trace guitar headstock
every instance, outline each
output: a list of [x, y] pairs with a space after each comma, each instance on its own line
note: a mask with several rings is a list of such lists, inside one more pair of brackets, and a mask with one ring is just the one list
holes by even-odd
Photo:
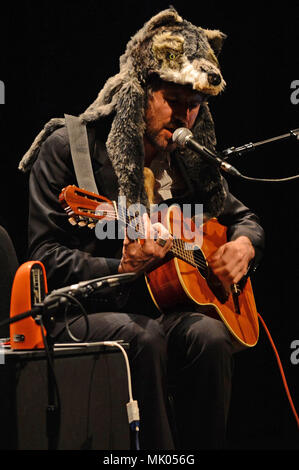
[[117, 217], [116, 210], [113, 202], [104, 197], [77, 187], [74, 185], [69, 185], [62, 190], [59, 196], [59, 200], [66, 213], [67, 213], [69, 222], [73, 225], [78, 225], [79, 227], [83, 227], [87, 226], [91, 229], [95, 227], [97, 221], [104, 219], [107, 220], [115, 220]]

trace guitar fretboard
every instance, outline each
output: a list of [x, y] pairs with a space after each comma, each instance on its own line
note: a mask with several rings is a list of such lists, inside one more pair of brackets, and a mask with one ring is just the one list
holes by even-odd
[[[182, 260], [199, 269], [200, 273], [205, 277], [207, 276], [208, 266], [207, 262], [203, 253], [201, 249], [195, 244], [189, 243], [181, 239], [177, 238], [173, 238], [172, 248], [168, 251], [176, 257]], [[127, 214], [126, 209], [122, 208], [121, 212], [119, 212], [117, 216], [116, 211], [114, 211], [114, 218], [119, 220], [125, 224], [125, 226], [130, 228], [134, 230], [136, 238], [146, 238], [146, 232], [143, 221], [140, 215], [138, 214], [134, 217]]]

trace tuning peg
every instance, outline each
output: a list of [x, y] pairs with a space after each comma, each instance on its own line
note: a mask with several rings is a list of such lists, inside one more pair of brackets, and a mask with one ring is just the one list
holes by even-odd
[[83, 220], [81, 220], [78, 222], [78, 226], [81, 227], [85, 227], [87, 225], [87, 221]]
[[77, 222], [74, 217], [69, 217], [68, 220], [71, 225], [75, 226], [77, 223]]
[[87, 228], [94, 229], [96, 224], [93, 222], [91, 224], [90, 222], [87, 226], [89, 227]]
[[72, 215], [73, 213], [73, 211], [71, 207], [70, 206], [66, 206], [64, 209], [65, 211], [68, 215]]

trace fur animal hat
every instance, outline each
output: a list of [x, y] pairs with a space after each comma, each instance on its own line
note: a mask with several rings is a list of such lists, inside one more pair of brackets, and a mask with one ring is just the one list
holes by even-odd
[[[85, 124], [92, 123], [113, 113], [114, 117], [106, 144], [107, 151], [119, 182], [120, 195], [125, 195], [128, 201], [146, 203], [147, 197], [144, 188], [143, 174], [144, 156], [143, 137], [145, 128], [144, 115], [146, 103], [146, 88], [149, 77], [153, 74], [157, 74], [163, 80], [192, 87], [208, 96], [215, 96], [221, 92], [225, 86], [217, 58], [226, 35], [219, 31], [200, 28], [181, 18], [175, 9], [172, 7], [159, 13], [149, 20], [128, 42], [125, 52], [120, 58], [120, 69], [118, 74], [109, 78], [93, 103], [79, 117]], [[223, 206], [224, 192], [220, 175], [216, 169], [205, 164], [201, 158], [188, 150], [184, 150], [184, 157], [190, 177], [195, 181], [201, 180], [201, 191], [206, 193], [210, 213], [216, 217]], [[203, 145], [213, 149], [216, 144], [214, 125], [207, 103], [203, 103], [192, 131], [196, 139]], [[47, 123], [21, 161], [19, 167], [23, 171], [29, 170], [37, 157], [42, 142], [56, 129], [66, 124], [63, 118], [54, 118]]]

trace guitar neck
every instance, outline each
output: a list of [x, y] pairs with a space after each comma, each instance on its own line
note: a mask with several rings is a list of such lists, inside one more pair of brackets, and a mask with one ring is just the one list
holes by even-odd
[[[149, 228], [144, 226], [143, 214], [140, 211], [141, 206], [131, 206], [129, 211], [123, 203], [117, 204], [117, 203], [97, 194], [89, 192], [76, 186], [70, 185], [63, 189], [60, 195], [59, 200], [69, 217], [69, 222], [73, 225], [77, 224], [82, 227], [87, 225], [90, 228], [94, 228], [96, 221], [103, 220], [109, 221], [118, 220], [127, 231], [128, 238], [135, 240], [148, 238]], [[173, 241], [172, 246], [169, 251], [173, 256], [182, 260], [199, 269], [204, 278], [207, 270], [207, 263], [204, 255], [201, 250], [197, 245], [187, 242], [180, 238], [173, 235]]]

